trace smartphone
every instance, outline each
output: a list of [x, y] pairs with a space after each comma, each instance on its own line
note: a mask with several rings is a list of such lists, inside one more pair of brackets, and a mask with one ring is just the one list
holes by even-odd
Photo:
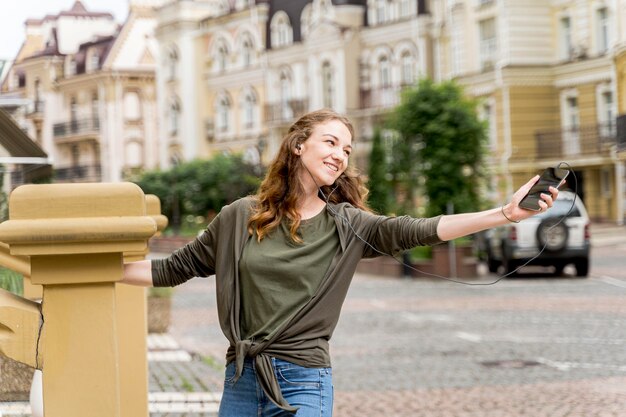
[[543, 193], [550, 194], [549, 187], [551, 186], [558, 188], [565, 182], [565, 178], [569, 175], [569, 170], [565, 169], [551, 167], [544, 170], [537, 182], [532, 187], [527, 195], [520, 202], [519, 206], [526, 209], [536, 211], [542, 210], [538, 203], [541, 199], [540, 194]]

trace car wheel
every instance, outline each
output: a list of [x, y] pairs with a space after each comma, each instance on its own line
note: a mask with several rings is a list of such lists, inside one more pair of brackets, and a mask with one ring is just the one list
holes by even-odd
[[588, 276], [589, 268], [589, 260], [586, 258], [579, 260], [575, 262], [576, 271], [576, 275], [579, 277], [584, 277]]
[[555, 217], [551, 217], [543, 220], [537, 228], [537, 238], [540, 248], [544, 248], [548, 251], [556, 252], [565, 248], [568, 238], [568, 228], [563, 222], [559, 223], [560, 219]]
[[487, 263], [489, 272], [493, 273], [497, 273], [498, 271], [498, 269], [501, 264], [501, 262], [490, 258], [488, 258]]

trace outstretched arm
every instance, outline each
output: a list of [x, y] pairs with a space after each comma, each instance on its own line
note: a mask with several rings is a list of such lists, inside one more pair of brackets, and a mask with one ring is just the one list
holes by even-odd
[[540, 176], [535, 176], [531, 180], [521, 187], [514, 193], [510, 203], [506, 204], [505, 206], [479, 212], [450, 215], [442, 216], [437, 228], [437, 232], [440, 239], [446, 241], [451, 240], [487, 229], [509, 223], [511, 221], [519, 221], [531, 217], [537, 213], [545, 211], [553, 205], [553, 201], [557, 198], [558, 191], [555, 187], [550, 187], [550, 194], [541, 194], [542, 201], [538, 201], [542, 211], [533, 211], [524, 209], [519, 207], [519, 203], [537, 181]]
[[153, 286], [151, 266], [151, 260], [144, 260], [142, 261], [132, 262], [124, 264], [124, 277], [120, 282], [122, 283], [140, 286], [149, 287]]

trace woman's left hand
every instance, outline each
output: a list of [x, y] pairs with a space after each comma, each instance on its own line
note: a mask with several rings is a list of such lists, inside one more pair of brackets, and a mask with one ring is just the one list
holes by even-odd
[[558, 189], [554, 187], [549, 187], [550, 194], [546, 193], [541, 193], [541, 198], [538, 203], [541, 208], [541, 211], [534, 211], [522, 208], [519, 205], [521, 201], [528, 193], [532, 187], [539, 179], [539, 175], [537, 175], [529, 181], [514, 193], [510, 203], [503, 207], [503, 211], [510, 220], [516, 221], [520, 221], [547, 210], [552, 206], [558, 195]]

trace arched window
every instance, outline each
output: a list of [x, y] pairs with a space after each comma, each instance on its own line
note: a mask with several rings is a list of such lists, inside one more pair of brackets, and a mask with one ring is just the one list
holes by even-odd
[[228, 61], [229, 51], [227, 44], [224, 40], [219, 40], [216, 49], [215, 65], [218, 72], [222, 72], [226, 70], [228, 65]]
[[313, 18], [312, 13], [312, 6], [309, 2], [304, 8], [301, 14], [300, 23], [301, 21], [301, 37], [303, 40], [307, 38], [312, 24], [313, 23], [312, 18]]
[[136, 139], [130, 141], [126, 143], [125, 150], [125, 163], [126, 167], [131, 168], [140, 168], [143, 164], [143, 148], [140, 139]]
[[381, 24], [387, 22], [390, 18], [390, 6], [388, 0], [376, 0], [376, 23]]
[[127, 91], [124, 95], [124, 115], [126, 120], [133, 121], [137, 120], [141, 118], [141, 104], [140, 100], [139, 95], [136, 91]]
[[391, 65], [389, 60], [387, 56], [384, 55], [379, 58], [378, 64], [379, 72], [379, 87], [384, 88], [390, 87], [392, 83], [391, 80]]
[[178, 55], [177, 51], [175, 47], [171, 47], [167, 55], [166, 67], [167, 71], [167, 80], [173, 80], [176, 78], [177, 72], [178, 59]]
[[327, 108], [333, 108], [334, 104], [335, 87], [334, 82], [334, 71], [330, 62], [327, 61], [322, 64], [322, 84], [323, 102], [323, 106]]
[[249, 33], [243, 34], [243, 39], [241, 43], [241, 63], [245, 69], [246, 68], [252, 65], [255, 60], [255, 49], [253, 40]]
[[173, 99], [170, 103], [169, 110], [169, 129], [170, 135], [174, 136], [178, 133], [180, 114], [181, 111], [179, 102], [177, 99]]
[[249, 129], [254, 128], [257, 124], [257, 100], [255, 92], [251, 89], [246, 92], [244, 96], [242, 105], [243, 109], [243, 122], [244, 128]]
[[404, 51], [401, 56], [400, 60], [401, 70], [401, 85], [410, 85], [414, 83], [415, 77], [415, 60], [412, 53], [409, 51]]
[[293, 112], [290, 103], [291, 99], [292, 83], [291, 77], [289, 71], [283, 70], [280, 75], [280, 96], [281, 118], [284, 120], [290, 120], [293, 116]]
[[272, 47], [279, 47], [286, 46], [291, 44], [293, 40], [293, 36], [292, 29], [289, 19], [288, 15], [283, 11], [278, 11], [273, 17], [271, 23], [271, 43]]
[[218, 132], [224, 133], [230, 131], [231, 105], [231, 101], [226, 94], [222, 94], [218, 99], [216, 107], [216, 128]]

